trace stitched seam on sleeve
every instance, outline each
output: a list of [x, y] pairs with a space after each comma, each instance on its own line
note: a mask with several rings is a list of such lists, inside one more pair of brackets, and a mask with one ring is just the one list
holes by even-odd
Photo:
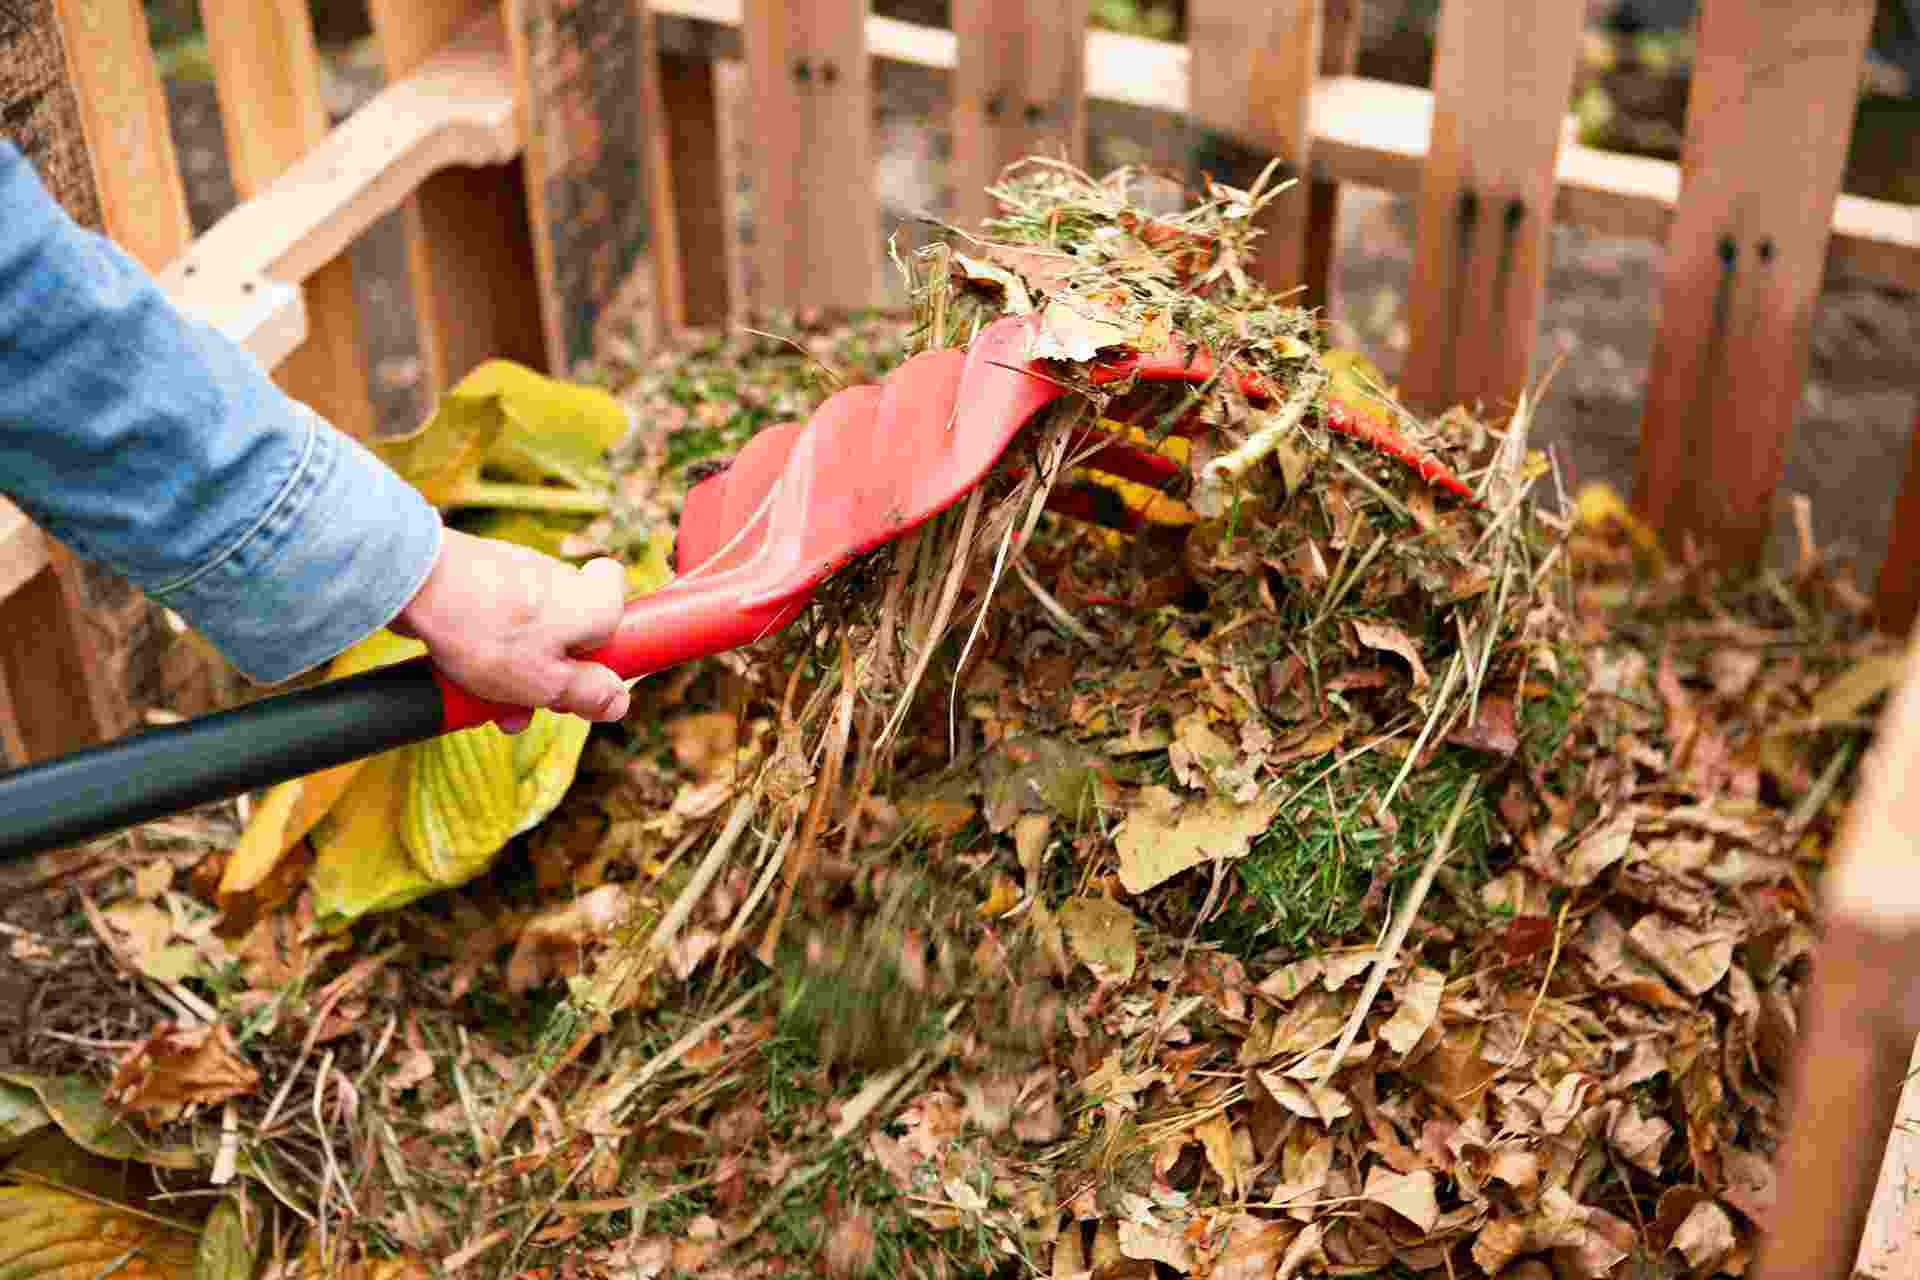
[[320, 446], [320, 424], [310, 416], [305, 415], [306, 435], [300, 456], [285, 482], [262, 513], [224, 549], [206, 563], [180, 578], [150, 590], [148, 594], [156, 598], [187, 589], [223, 565], [251, 543], [282, 511], [311, 472]]

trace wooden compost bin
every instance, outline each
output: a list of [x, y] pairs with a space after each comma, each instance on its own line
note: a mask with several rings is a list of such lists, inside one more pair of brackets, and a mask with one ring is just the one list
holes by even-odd
[[[403, 209], [426, 394], [435, 396], [481, 360], [498, 355], [565, 372], [592, 354], [602, 317], [644, 311], [660, 333], [729, 314], [714, 63], [741, 58], [751, 79], [755, 200], [757, 304], [873, 303], [881, 228], [875, 192], [871, 59], [893, 59], [951, 72], [953, 184], [965, 215], [982, 213], [979, 194], [1005, 162], [1043, 149], [1082, 157], [1089, 97], [1188, 115], [1193, 165], [1233, 182], [1276, 156], [1301, 182], [1272, 206], [1266, 281], [1325, 302], [1338, 183], [1357, 183], [1418, 196], [1404, 399], [1428, 412], [1459, 402], [1510, 403], [1527, 377], [1555, 220], [1666, 243], [1633, 501], [1667, 539], [1747, 560], [1762, 553], [1807, 362], [1809, 318], [1826, 263], [1920, 290], [1920, 210], [1839, 193], [1873, 4], [1703, 0], [1682, 162], [1676, 164], [1591, 150], [1572, 141], [1566, 115], [1583, 6], [1522, 0], [1445, 0], [1430, 90], [1354, 77], [1354, 0], [1189, 0], [1185, 45], [1087, 31], [1084, 0], [954, 0], [951, 31], [879, 19], [851, 0], [370, 0], [389, 86], [345, 122], [329, 130], [306, 0], [200, 0], [240, 205], [195, 241], [139, 0], [17, 0], [0, 8], [0, 128], [26, 150], [67, 208], [157, 272], [178, 302], [243, 342], [285, 387], [352, 432], [372, 430], [365, 352], [346, 250], [378, 217]], [[19, 763], [123, 732], [154, 702], [189, 711], [209, 700], [207, 675], [151, 606], [110, 574], [80, 564], [0, 499], [0, 753]], [[1905, 628], [1920, 602], [1920, 447], [1912, 450], [1877, 593], [1886, 626]], [[1871, 1275], [1914, 1274], [1913, 1223], [1898, 1216], [1914, 1151], [1896, 1147], [1861, 1263]]]

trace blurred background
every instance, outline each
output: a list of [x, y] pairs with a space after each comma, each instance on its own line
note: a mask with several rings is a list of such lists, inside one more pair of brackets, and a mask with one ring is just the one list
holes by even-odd
[[[1853, 557], [1864, 583], [1876, 568], [1895, 489], [1920, 401], [1920, 296], [1829, 270], [1814, 316], [1809, 379], [1802, 396], [1783, 489], [1812, 497], [1817, 537], [1839, 555]], [[1661, 249], [1655, 242], [1604, 237], [1557, 227], [1536, 355], [1536, 377], [1560, 362], [1537, 420], [1538, 441], [1555, 446], [1570, 485], [1598, 478], [1629, 489], [1641, 394], [1655, 328]], [[1585, 33], [1569, 111], [1587, 145], [1677, 160], [1692, 61], [1693, 0], [1585, 0]], [[1413, 248], [1411, 195], [1343, 187], [1339, 260], [1329, 318], [1335, 344], [1363, 349], [1392, 376], [1406, 348], [1405, 293]], [[1920, 0], [1879, 0], [1872, 52], [1864, 71], [1845, 190], [1880, 199], [1920, 205]], [[883, 230], [949, 208], [946, 76], [923, 68], [877, 61], [875, 121]], [[195, 0], [146, 0], [196, 231], [209, 225], [235, 202]], [[400, 234], [391, 219], [355, 244], [354, 258], [372, 352], [374, 391], [387, 429], [416, 423], [418, 367]], [[1433, 55], [1438, 0], [1360, 0], [1358, 75], [1425, 86]], [[1088, 158], [1095, 173], [1130, 164], [1180, 174], [1185, 168], [1184, 124], [1167, 113], [1092, 101]], [[363, 0], [312, 0], [315, 31], [325, 53], [328, 105], [337, 121], [377, 91], [382, 81]], [[746, 297], [754, 205], [742, 161], [755, 142], [746, 126], [744, 74], [737, 67], [721, 77], [726, 175], [734, 192], [734, 297]], [[1185, 0], [1088, 0], [1094, 26], [1162, 40], [1183, 40]], [[873, 0], [878, 15], [924, 24], [948, 25], [947, 0]]]

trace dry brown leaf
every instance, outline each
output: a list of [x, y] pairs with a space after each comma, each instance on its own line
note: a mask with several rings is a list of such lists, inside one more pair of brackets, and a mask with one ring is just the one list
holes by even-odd
[[1588, 832], [1565, 857], [1555, 876], [1565, 886], [1577, 888], [1589, 885], [1611, 866], [1625, 858], [1631, 850], [1635, 827], [1634, 816], [1630, 813], [1622, 813], [1606, 824]]
[[1230, 1201], [1238, 1198], [1241, 1186], [1240, 1167], [1237, 1158], [1233, 1126], [1226, 1112], [1221, 1112], [1210, 1116], [1195, 1127], [1194, 1133], [1200, 1140], [1209, 1164], [1221, 1181], [1223, 1199]]
[[1247, 1213], [1235, 1217], [1228, 1228], [1226, 1239], [1213, 1264], [1212, 1280], [1273, 1280], [1289, 1247], [1303, 1229], [1297, 1223], [1261, 1219]]
[[1370, 622], [1356, 618], [1352, 623], [1357, 640], [1367, 647], [1397, 655], [1408, 663], [1413, 679], [1413, 687], [1417, 692], [1430, 686], [1430, 677], [1421, 659], [1417, 646], [1402, 630], [1389, 624]]
[[192, 1108], [250, 1094], [260, 1081], [257, 1070], [244, 1059], [224, 1023], [185, 1027], [166, 1023], [122, 1057], [107, 1092], [108, 1101], [123, 1111], [136, 1112], [161, 1123], [177, 1119]]
[[1030, 813], [1022, 815], [1013, 825], [1017, 858], [1028, 885], [1037, 884], [1052, 827], [1052, 816], [1044, 813]]
[[1629, 1102], [1612, 1103], [1606, 1130], [1607, 1143], [1623, 1158], [1656, 1177], [1660, 1175], [1664, 1148], [1674, 1133], [1673, 1126], [1662, 1117], [1645, 1115]]
[[1510, 697], [1488, 697], [1481, 700], [1471, 723], [1448, 734], [1447, 741], [1473, 749], [1503, 756], [1512, 756], [1520, 746], [1515, 704]]
[[1724, 978], [1730, 966], [1737, 937], [1732, 930], [1695, 930], [1673, 923], [1656, 914], [1650, 914], [1641, 918], [1627, 933], [1628, 942], [1686, 993], [1695, 997], [1705, 994]]
[[1129, 894], [1141, 894], [1187, 870], [1208, 861], [1237, 859], [1246, 856], [1254, 840], [1267, 829], [1283, 800], [1277, 793], [1243, 806], [1222, 795], [1192, 801], [1171, 810], [1143, 805], [1129, 813], [1115, 836], [1121, 882]]
[[1131, 1260], [1156, 1262], [1166, 1265], [1183, 1274], [1190, 1272], [1195, 1264], [1192, 1247], [1178, 1231], [1164, 1225], [1141, 1223], [1131, 1219], [1123, 1219], [1118, 1224], [1117, 1235], [1120, 1254]]
[[605, 940], [629, 915], [627, 890], [615, 883], [597, 887], [573, 901], [537, 914], [524, 926], [507, 967], [508, 990], [518, 995], [554, 978], [574, 976], [584, 970], [587, 948]]
[[1710, 1199], [1702, 1199], [1695, 1205], [1674, 1233], [1668, 1249], [1682, 1253], [1696, 1277], [1706, 1277], [1717, 1271], [1739, 1244], [1731, 1217], [1721, 1205]]
[[1432, 1230], [1440, 1215], [1437, 1197], [1437, 1183], [1432, 1171], [1422, 1170], [1406, 1174], [1397, 1173], [1377, 1164], [1369, 1173], [1362, 1195], [1364, 1200], [1382, 1205], [1414, 1225], [1424, 1234]]
[[668, 722], [666, 730], [673, 753], [680, 766], [703, 782], [732, 774], [740, 739], [740, 726], [735, 716], [728, 712], [712, 711], [683, 716]]
[[1396, 1006], [1393, 1015], [1380, 1029], [1380, 1035], [1395, 1054], [1406, 1055], [1418, 1043], [1437, 1018], [1441, 999], [1446, 984], [1445, 975], [1431, 968], [1419, 967], [1393, 990]]

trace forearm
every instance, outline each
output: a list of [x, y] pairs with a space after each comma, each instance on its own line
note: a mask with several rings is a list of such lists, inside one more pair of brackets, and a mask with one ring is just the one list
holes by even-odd
[[18, 153], [0, 143], [0, 488], [80, 554], [112, 566], [197, 626], [250, 677], [277, 681], [323, 661], [392, 619], [424, 582], [440, 549], [440, 521], [431, 506], [368, 451], [283, 394], [245, 352], [207, 327], [177, 313], [149, 275], [108, 242], [73, 225], [49, 198]]

